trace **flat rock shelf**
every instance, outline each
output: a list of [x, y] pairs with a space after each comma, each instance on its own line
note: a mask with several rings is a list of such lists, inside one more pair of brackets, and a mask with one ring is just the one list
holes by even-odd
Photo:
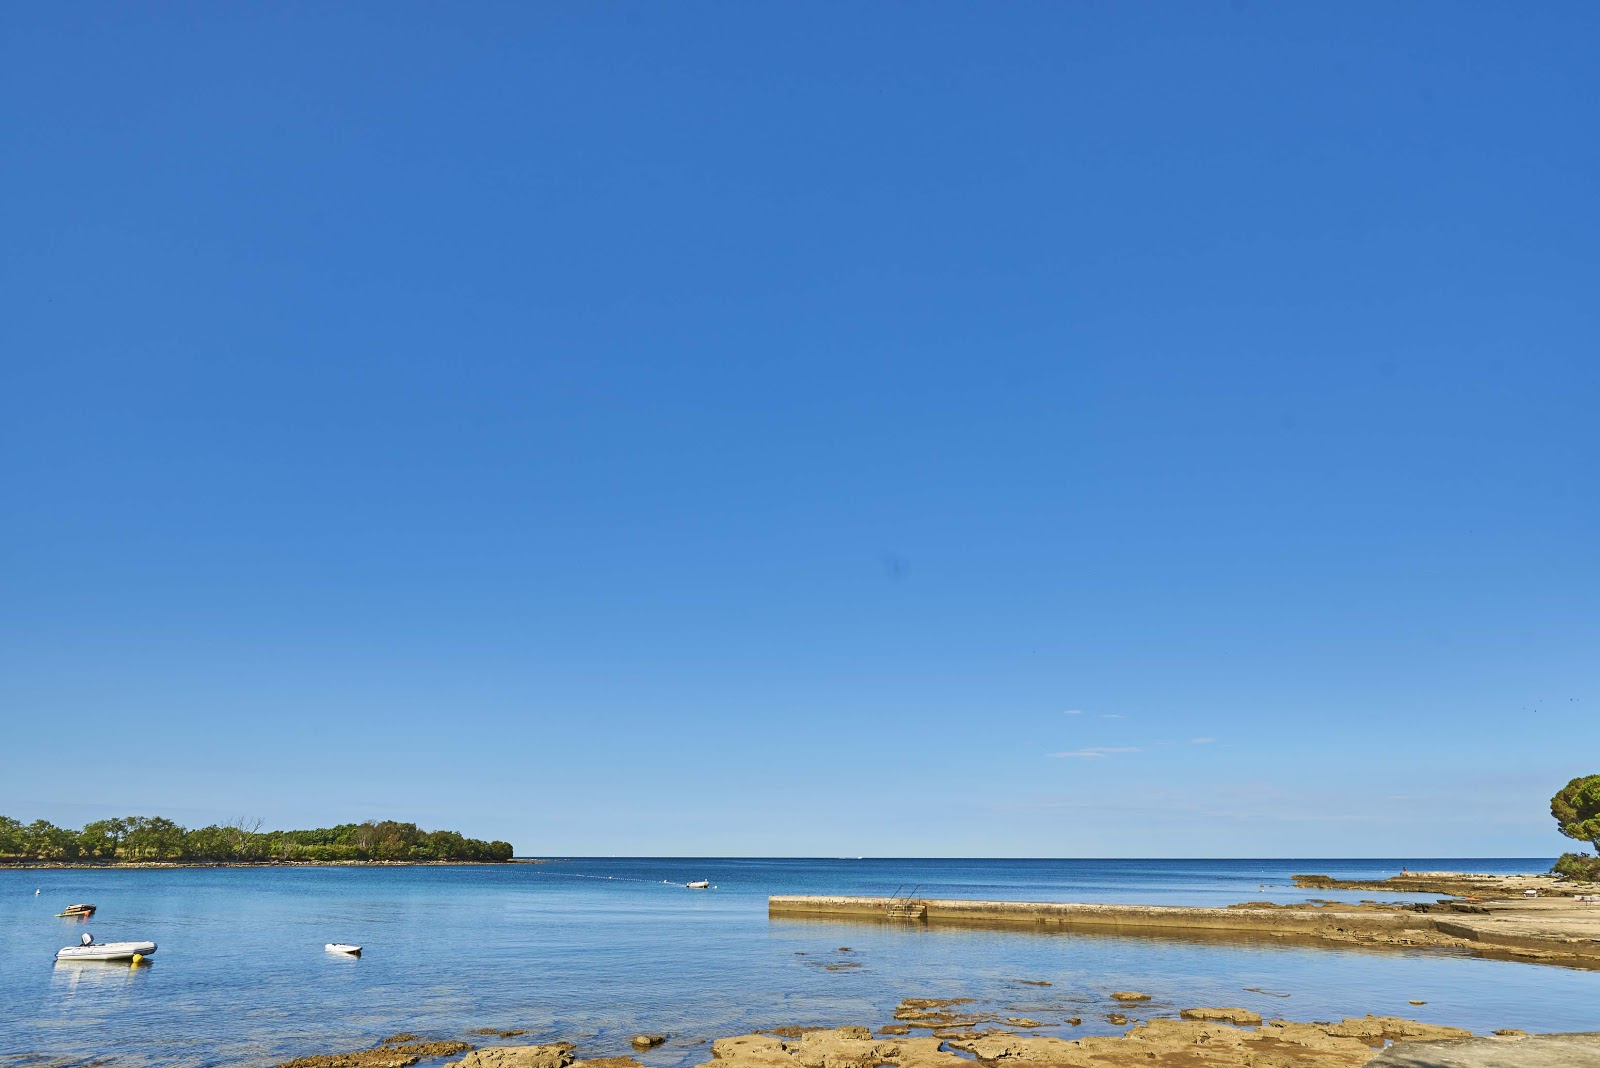
[[821, 895], [783, 895], [768, 897], [768, 918], [801, 920], [806, 918], [878, 922], [1013, 928], [1190, 939], [1279, 940], [1347, 946], [1453, 950], [1514, 960], [1600, 968], [1600, 908], [1584, 910], [1539, 908], [1517, 902], [1486, 903], [1481, 914], [1433, 913], [1413, 905], [1351, 904], [1281, 906], [1249, 903], [1230, 907], [1204, 907], [933, 899], [920, 899], [921, 916], [907, 917], [896, 908], [904, 899]]

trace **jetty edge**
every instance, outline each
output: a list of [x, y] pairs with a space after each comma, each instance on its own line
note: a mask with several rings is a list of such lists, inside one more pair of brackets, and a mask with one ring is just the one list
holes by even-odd
[[1585, 906], [1571, 898], [1485, 903], [1481, 913], [1464, 914], [1432, 904], [1359, 904], [1283, 905], [1248, 903], [1226, 907], [926, 899], [909, 903], [903, 898], [818, 895], [776, 895], [768, 898], [769, 919], [850, 921], [1028, 929], [1045, 932], [1146, 936], [1179, 939], [1274, 940], [1352, 948], [1430, 949], [1464, 951], [1474, 955], [1600, 969], [1600, 906]]

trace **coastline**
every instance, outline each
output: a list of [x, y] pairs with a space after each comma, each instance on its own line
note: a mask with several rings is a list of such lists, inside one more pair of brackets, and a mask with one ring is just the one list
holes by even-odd
[[[1132, 1015], [1148, 994], [1117, 990], [1106, 997], [1107, 1019], [1129, 1027], [1120, 1035], [1067, 1038], [1040, 1030], [1080, 1025], [1076, 1016], [1058, 1023], [969, 1012], [967, 998], [905, 998], [893, 1013], [894, 1022], [879, 1026], [774, 1027], [752, 1033], [712, 1039], [694, 1068], [971, 1068], [1133, 1068], [1139, 1066], [1202, 1068], [1399, 1068], [1448, 1065], [1452, 1068], [1581, 1068], [1600, 1064], [1600, 1033], [1533, 1034], [1505, 1028], [1483, 1037], [1463, 1028], [1378, 1015], [1314, 1022], [1268, 1019], [1242, 1008], [1199, 1006], [1141, 1019]], [[425, 1060], [443, 1062], [440, 1068], [648, 1068], [627, 1052], [579, 1056], [580, 1045], [546, 1034], [527, 1039], [526, 1044], [478, 1046], [469, 1039], [523, 1039], [528, 1029], [480, 1027], [465, 1033], [468, 1040], [438, 1040], [402, 1031], [366, 1049], [301, 1057], [273, 1068], [408, 1068]], [[628, 1043], [635, 1054], [674, 1043], [704, 1048], [708, 1040], [641, 1032]]]
[[20, 861], [0, 860], [0, 870], [89, 870], [221, 868], [380, 867], [436, 867], [477, 866], [494, 867], [507, 865], [548, 863], [544, 860], [513, 858], [505, 861], [444, 860], [432, 861], [408, 860], [336, 860], [328, 861], [306, 860], [256, 861], [120, 861], [85, 860], [55, 861]]

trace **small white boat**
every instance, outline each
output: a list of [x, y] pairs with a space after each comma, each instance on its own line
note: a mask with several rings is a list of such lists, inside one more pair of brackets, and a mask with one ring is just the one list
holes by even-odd
[[157, 944], [153, 942], [124, 942], [96, 943], [91, 941], [74, 946], [65, 947], [56, 954], [55, 959], [59, 961], [114, 961], [131, 960], [137, 957], [149, 957], [157, 951]]
[[690, 882], [686, 884], [686, 888], [695, 889], [709, 889], [710, 885], [709, 880], [699, 880]]
[[325, 945], [325, 952], [344, 954], [354, 956], [359, 956], [362, 951], [362, 947], [358, 945], [345, 944], [341, 943], [329, 943]]

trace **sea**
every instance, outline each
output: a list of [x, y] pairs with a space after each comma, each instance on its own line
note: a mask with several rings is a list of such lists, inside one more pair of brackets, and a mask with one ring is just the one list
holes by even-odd
[[[629, 1053], [633, 1034], [657, 1031], [670, 1039], [637, 1059], [659, 1068], [703, 1063], [713, 1038], [784, 1026], [885, 1025], [903, 997], [972, 997], [972, 1009], [1038, 1020], [1043, 1034], [1120, 1034], [1105, 1016], [1119, 1009], [1141, 1019], [1200, 1005], [1243, 1006], [1269, 1017], [1323, 1021], [1376, 1012], [1486, 1031], [1506, 1027], [1537, 1031], [1600, 1030], [1600, 972], [1426, 951], [1408, 952], [871, 923], [768, 919], [768, 894], [821, 893], [1013, 900], [1218, 905], [1247, 901], [1403, 899], [1406, 895], [1297, 890], [1290, 879], [1296, 872], [1379, 879], [1408, 868], [1509, 874], [1548, 871], [1549, 858], [1333, 860], [1120, 860], [572, 858], [492, 866], [0, 870], [0, 1066], [271, 1066], [304, 1055], [362, 1049], [395, 1032], [483, 1043], [571, 1041], [583, 1058]], [[100, 941], [153, 940], [160, 949], [146, 966], [54, 962], [53, 954], [89, 930]], [[88, 923], [54, 916], [76, 901], [100, 906]], [[1130, 1008], [1107, 1000], [1113, 990], [1145, 991], [1152, 999]], [[324, 952], [328, 941], [363, 945], [359, 959]], [[489, 1027], [526, 1032], [508, 1040], [470, 1034]], [[705, 878], [713, 889], [685, 888]]]

